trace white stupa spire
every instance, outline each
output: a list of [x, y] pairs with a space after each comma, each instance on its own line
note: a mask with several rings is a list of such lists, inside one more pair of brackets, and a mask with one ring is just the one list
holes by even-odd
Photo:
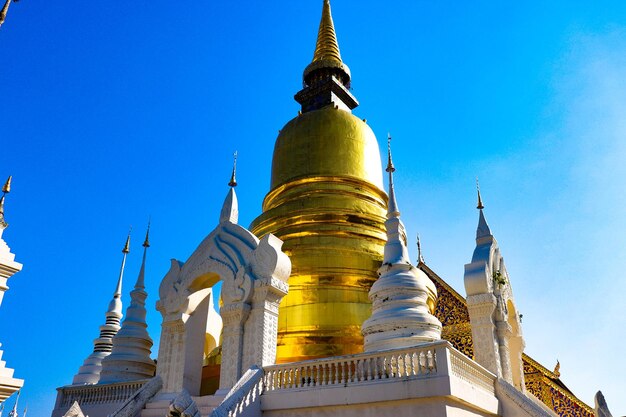
[[406, 231], [404, 225], [400, 219], [400, 213], [396, 199], [393, 178], [393, 174], [395, 171], [393, 164], [391, 150], [391, 136], [388, 134], [388, 162], [386, 170], [389, 176], [389, 198], [387, 215], [387, 219], [385, 225], [387, 232], [387, 242], [384, 248], [384, 257], [383, 264], [388, 265], [396, 263], [409, 264], [411, 263], [407, 246], [407, 240]]
[[148, 294], [145, 290], [145, 270], [147, 250], [150, 245], [149, 240], [150, 222], [149, 222], [143, 247], [144, 247], [143, 258], [139, 274], [134, 289], [130, 292], [131, 300], [130, 305], [127, 309], [125, 318], [121, 328], [113, 338], [111, 354], [103, 359], [101, 375], [99, 383], [108, 383], [129, 381], [150, 378], [155, 375], [156, 365], [150, 357], [153, 341], [147, 331], [146, 313], [145, 302]]
[[237, 197], [235, 191], [235, 187], [237, 186], [236, 175], [236, 171], [237, 153], [235, 150], [233, 157], [234, 158], [233, 167], [231, 178], [228, 184], [231, 187], [225, 199], [220, 215], [220, 222], [229, 222], [237, 224], [238, 220], [238, 202]]
[[364, 337], [364, 348], [366, 352], [384, 349], [407, 347], [440, 339], [441, 335], [441, 323], [430, 311], [428, 301], [436, 299], [436, 288], [425, 273], [411, 265], [408, 253], [406, 231], [400, 217], [393, 186], [393, 173], [395, 169], [392, 162], [390, 144], [391, 137], [388, 137], [388, 147], [389, 199], [387, 218], [385, 225], [387, 233], [387, 242], [385, 246], [383, 263], [378, 271], [379, 277], [370, 290], [369, 297], [372, 302], [372, 316], [362, 324], [362, 333]]
[[83, 364], [79, 369], [78, 373], [74, 376], [73, 384], [94, 384], [98, 382], [102, 368], [102, 360], [112, 352], [112, 342], [113, 338], [120, 329], [120, 323], [122, 316], [122, 305], [121, 296], [124, 270], [127, 255], [130, 250], [130, 230], [122, 250], [123, 256], [116, 288], [112, 299], [105, 314], [106, 319], [105, 324], [100, 327], [100, 336], [94, 340], [94, 349], [91, 355], [87, 357]]
[[476, 239], [479, 239], [483, 237], [492, 236], [490, 228], [486, 221], [483, 211], [484, 207], [481, 196], [479, 183], [477, 177], [476, 181], [477, 191], [477, 197], [478, 199], [477, 204], [477, 208], [479, 211], [479, 221], [476, 234]]

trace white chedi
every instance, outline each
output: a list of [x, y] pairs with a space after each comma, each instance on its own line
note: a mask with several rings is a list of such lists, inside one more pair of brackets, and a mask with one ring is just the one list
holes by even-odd
[[134, 289], [130, 292], [131, 302], [126, 312], [126, 317], [120, 329], [112, 340], [112, 349], [110, 354], [102, 360], [102, 368], [98, 382], [102, 384], [147, 379], [155, 376], [156, 364], [150, 357], [153, 342], [147, 331], [145, 302], [148, 295], [145, 289], [145, 271], [147, 250], [149, 246], [149, 225], [143, 245], [144, 249], [141, 267]]
[[442, 326], [438, 319], [431, 313], [427, 302], [429, 294], [436, 294], [435, 286], [425, 273], [412, 265], [408, 254], [406, 232], [397, 206], [393, 184], [393, 168], [390, 149], [387, 170], [389, 174], [389, 203], [386, 223], [387, 241], [384, 250], [383, 265], [378, 269], [379, 277], [370, 290], [369, 297], [372, 302], [372, 316], [362, 324], [362, 333], [364, 337], [364, 348], [366, 352], [388, 349], [408, 347], [441, 339]]

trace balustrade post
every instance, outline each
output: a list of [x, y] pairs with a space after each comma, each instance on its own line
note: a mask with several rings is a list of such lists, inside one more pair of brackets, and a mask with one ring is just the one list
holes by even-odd
[[447, 376], [451, 375], [451, 362], [450, 355], [449, 342], [445, 341], [435, 347], [434, 348], [434, 357], [435, 373], [439, 375]]

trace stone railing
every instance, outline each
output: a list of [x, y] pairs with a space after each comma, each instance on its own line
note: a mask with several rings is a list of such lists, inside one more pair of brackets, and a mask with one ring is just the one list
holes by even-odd
[[480, 387], [489, 393], [494, 394], [495, 376], [487, 370], [456, 350], [448, 341], [438, 341], [432, 343], [406, 348], [299, 362], [265, 367], [264, 391], [272, 391], [327, 386], [344, 386], [366, 383], [383, 379], [419, 379], [440, 376], [452, 375]]
[[256, 410], [260, 411], [260, 395], [275, 391], [311, 389], [318, 387], [342, 387], [379, 381], [385, 379], [423, 379], [427, 378], [453, 376], [479, 387], [494, 396], [496, 376], [458, 351], [447, 341], [443, 340], [409, 348], [382, 351], [268, 366], [263, 368], [251, 367], [230, 391], [222, 403], [211, 413], [210, 417], [244, 417], [257, 415]]
[[455, 350], [450, 350], [450, 364], [451, 374], [469, 383], [475, 384], [490, 393], [495, 395], [495, 383], [496, 377], [489, 371], [463, 354]]
[[70, 386], [59, 388], [62, 397], [59, 403], [60, 407], [70, 407], [76, 400], [81, 405], [89, 405], [113, 403], [124, 402], [142, 387], [148, 380], [141, 380], [131, 382], [117, 383], [102, 385], [92, 385]]
[[253, 366], [244, 374], [233, 388], [229, 392], [219, 406], [212, 411], [209, 417], [234, 417], [239, 416], [243, 417], [260, 415], [261, 411], [260, 406], [260, 396], [263, 391], [263, 369]]
[[347, 356], [270, 366], [265, 368], [265, 391], [310, 387], [340, 385], [344, 386], [356, 383], [392, 378], [421, 378], [438, 374], [437, 350], [444, 345], [437, 343], [408, 348], [359, 354]]

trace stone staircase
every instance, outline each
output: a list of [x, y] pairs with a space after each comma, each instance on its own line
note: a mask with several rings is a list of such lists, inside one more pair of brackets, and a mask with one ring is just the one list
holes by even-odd
[[[192, 397], [195, 402], [202, 417], [207, 417], [222, 401], [224, 397], [222, 396], [208, 395], [210, 396]], [[157, 400], [153, 402], [149, 402], [141, 412], [140, 417], [164, 417], [168, 415], [170, 400]]]

